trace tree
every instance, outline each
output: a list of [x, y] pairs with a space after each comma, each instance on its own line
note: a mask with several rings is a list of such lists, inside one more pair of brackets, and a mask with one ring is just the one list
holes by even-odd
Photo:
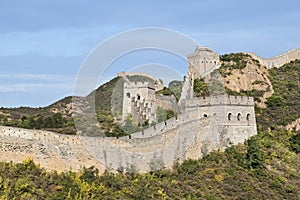
[[208, 88], [203, 78], [200, 79], [198, 78], [194, 80], [194, 94], [196, 97], [200, 97], [209, 96], [209, 93]]
[[63, 127], [64, 121], [62, 117], [62, 114], [59, 112], [55, 113], [52, 117], [53, 124], [53, 128], [59, 128]]
[[247, 168], [252, 169], [259, 169], [264, 168], [264, 156], [261, 150], [261, 148], [258, 142], [257, 136], [255, 136], [248, 140], [248, 146], [246, 156], [247, 163], [246, 164]]

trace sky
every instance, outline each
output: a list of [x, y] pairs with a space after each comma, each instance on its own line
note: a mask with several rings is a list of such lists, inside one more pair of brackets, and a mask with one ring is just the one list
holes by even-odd
[[[278, 1], [262, 0], [218, 0], [156, 1], [132, 1], [64, 0], [41, 1], [37, 0], [2, 0], [0, 4], [0, 107], [14, 107], [25, 106], [40, 107], [48, 105], [66, 96], [72, 95], [74, 82], [82, 64], [93, 49], [100, 43], [113, 36], [122, 32], [138, 28], [149, 27], [155, 27], [171, 29], [191, 37], [200, 45], [209, 46], [212, 50], [222, 54], [234, 52], [254, 52], [261, 56], [266, 58], [274, 56], [294, 48], [300, 48], [300, 2], [295, 0]], [[142, 69], [149, 69], [144, 63], [157, 63], [157, 67], [172, 66], [176, 69], [172, 77], [180, 79], [186, 71], [186, 61], [164, 53], [148, 51], [138, 52], [122, 57], [114, 63], [115, 70], [110, 74], [106, 74], [99, 83], [104, 82], [115, 76], [115, 72], [122, 71], [124, 66], [134, 69], [138, 66]]]

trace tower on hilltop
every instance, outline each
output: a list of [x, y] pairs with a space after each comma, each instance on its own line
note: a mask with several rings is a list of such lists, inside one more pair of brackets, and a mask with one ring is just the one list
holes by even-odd
[[188, 64], [189, 76], [193, 78], [198, 78], [202, 77], [210, 72], [214, 69], [218, 67], [220, 62], [220, 58], [218, 53], [214, 52], [210, 49], [207, 47], [198, 46], [195, 50], [194, 53], [189, 54], [188, 57]]

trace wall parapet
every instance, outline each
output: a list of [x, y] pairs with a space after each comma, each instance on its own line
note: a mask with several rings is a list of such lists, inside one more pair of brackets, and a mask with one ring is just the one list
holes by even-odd
[[235, 105], [250, 106], [254, 106], [254, 99], [253, 97], [243, 96], [239, 96], [223, 95], [219, 95], [217, 96], [203, 97], [199, 97], [185, 100], [185, 105], [186, 107], [205, 106], [227, 105]]
[[124, 88], [150, 88], [154, 90], [155, 90], [155, 85], [151, 83], [147, 82], [124, 82]]

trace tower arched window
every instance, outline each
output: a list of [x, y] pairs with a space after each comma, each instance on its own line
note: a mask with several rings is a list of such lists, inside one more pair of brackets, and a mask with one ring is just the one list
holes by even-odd
[[127, 93], [127, 97], [130, 98], [131, 96], [131, 95], [128, 91]]
[[238, 121], [242, 120], [241, 119], [241, 113], [238, 113], [237, 118]]
[[231, 121], [232, 119], [232, 113], [228, 113], [228, 120]]
[[246, 116], [246, 120], [249, 121], [250, 121], [250, 114], [249, 112]]

